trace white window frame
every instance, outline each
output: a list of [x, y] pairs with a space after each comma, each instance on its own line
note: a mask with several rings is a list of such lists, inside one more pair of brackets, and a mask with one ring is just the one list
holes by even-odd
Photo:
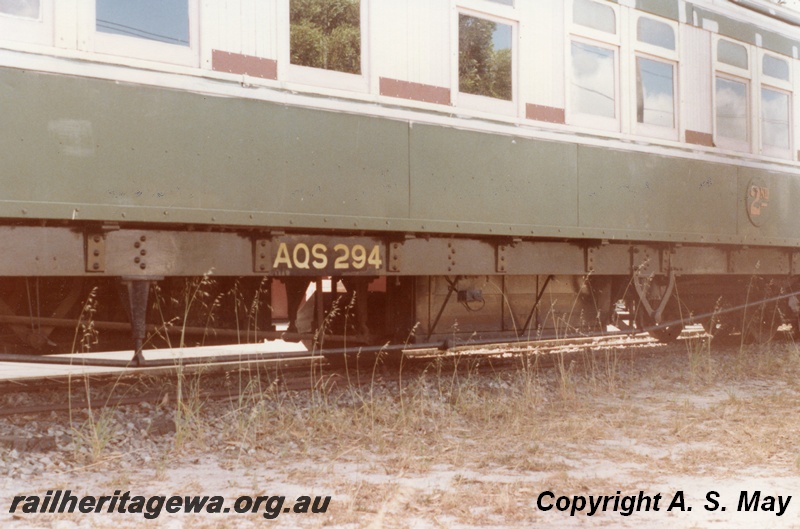
[[0, 41], [4, 42], [28, 44], [51, 46], [54, 41], [54, 0], [40, 0], [39, 16], [37, 19], [0, 13]]
[[137, 59], [195, 67], [199, 66], [200, 47], [199, 38], [200, 0], [187, 0], [189, 16], [189, 34], [190, 46], [185, 46], [166, 43], [131, 36], [117, 35], [96, 30], [96, 0], [80, 0], [82, 20], [79, 30], [78, 42], [79, 49], [99, 54]]
[[[622, 11], [619, 5], [608, 2], [592, 0], [613, 10], [615, 15], [615, 33], [611, 34], [603, 31], [574, 23], [573, 18], [574, 0], [566, 0], [565, 18], [568, 29], [568, 37], [565, 42], [565, 74], [567, 80], [565, 84], [566, 93], [565, 106], [566, 122], [571, 125], [582, 126], [595, 129], [601, 129], [620, 133], [622, 121], [621, 79], [622, 19]], [[614, 95], [615, 117], [611, 118], [578, 112], [573, 106], [571, 82], [572, 70], [572, 42], [579, 42], [613, 51], [614, 63]]]
[[[642, 58], [672, 65], [673, 69], [673, 127], [667, 127], [637, 122], [636, 97], [632, 98], [634, 107], [631, 114], [631, 130], [637, 135], [673, 140], [678, 140], [680, 128], [679, 86], [679, 71], [680, 67], [679, 54], [681, 44], [679, 40], [680, 36], [679, 25], [675, 22], [648, 14], [638, 14], [631, 18], [631, 38], [634, 48], [634, 53], [630, 55], [632, 61], [630, 67], [633, 88], [632, 95], [637, 94], [638, 89], [636, 75], [638, 58]], [[641, 17], [668, 25], [672, 28], [675, 39], [675, 49], [671, 50], [644, 42], [638, 40], [638, 24]]]
[[[754, 67], [754, 60], [756, 56], [753, 46], [730, 38], [715, 35], [712, 44], [713, 48], [712, 53], [714, 68], [713, 88], [712, 92], [713, 102], [712, 106], [713, 118], [714, 141], [717, 147], [745, 153], [753, 152], [753, 146], [757, 144], [757, 132], [760, 127], [760, 112], [753, 111], [760, 109], [760, 90], [754, 90], [754, 81], [752, 72]], [[719, 132], [717, 120], [717, 78], [743, 83], [746, 87], [747, 117], [747, 139], [743, 141], [721, 136]], [[748, 63], [748, 69], [744, 69], [718, 61], [718, 44], [721, 39], [744, 47], [747, 53]]]
[[[514, 18], [508, 18], [508, 15], [514, 16], [516, 12], [513, 7], [487, 1], [481, 2], [462, 2], [453, 9], [453, 19], [450, 26], [454, 28], [451, 37], [451, 74], [453, 91], [451, 96], [453, 105], [483, 112], [513, 116], [517, 116], [517, 111], [519, 75], [518, 71], [519, 41], [519, 22]], [[504, 100], [486, 96], [461, 92], [459, 88], [459, 17], [462, 15], [479, 18], [510, 26], [512, 31], [511, 39], [512, 53], [511, 63], [512, 73], [512, 100]], [[463, 4], [484, 8], [481, 10], [469, 9], [461, 6]], [[505, 14], [507, 16], [500, 16], [495, 13]]]
[[278, 3], [279, 37], [279, 49], [278, 78], [287, 82], [346, 91], [368, 93], [370, 86], [370, 51], [369, 47], [370, 23], [370, 0], [360, 0], [361, 70], [361, 74], [355, 74], [306, 66], [291, 64], [290, 35], [290, 0], [285, 0]]
[[569, 33], [573, 35], [579, 35], [589, 39], [619, 46], [621, 45], [622, 12], [621, 8], [618, 4], [609, 2], [605, 0], [589, 0], [592, 2], [611, 9], [615, 15], [615, 31], [613, 34], [591, 27], [578, 24], [574, 22], [574, 0], [566, 0], [567, 9], [565, 14], [566, 22], [570, 29]]
[[[757, 116], [760, 134], [759, 143], [761, 154], [772, 157], [790, 159], [794, 158], [794, 135], [793, 80], [793, 62], [791, 58], [759, 49], [757, 56], [757, 62], [755, 66], [756, 76], [758, 80], [757, 109]], [[764, 144], [763, 139], [762, 120], [762, 101], [761, 92], [762, 88], [786, 94], [788, 98], [788, 130], [789, 134], [788, 143], [788, 148], [784, 149]], [[789, 81], [769, 76], [763, 73], [763, 59], [766, 54], [787, 63], [789, 76]]]

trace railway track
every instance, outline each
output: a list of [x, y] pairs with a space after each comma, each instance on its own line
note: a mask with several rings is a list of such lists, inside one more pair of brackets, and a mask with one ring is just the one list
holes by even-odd
[[[195, 384], [193, 397], [203, 400], [240, 400], [244, 391], [251, 392], [254, 380], [262, 387], [280, 391], [308, 391], [314, 389], [330, 389], [340, 385], [358, 386], [392, 379], [401, 369], [404, 377], [422, 376], [435, 365], [438, 371], [468, 369], [477, 373], [498, 372], [516, 369], [531, 363], [542, 369], [552, 368], [560, 361], [571, 361], [585, 354], [614, 350], [626, 354], [640, 354], [644, 348], [667, 347], [643, 333], [635, 335], [609, 335], [523, 342], [470, 345], [458, 345], [446, 351], [434, 348], [406, 348], [401, 355], [389, 355], [380, 350], [362, 354], [332, 355], [296, 355], [289, 359], [266, 360], [261, 358], [210, 364], [199, 363], [142, 370], [109, 371], [105, 373], [4, 380], [0, 385], [0, 416], [34, 415], [136, 405], [144, 403], [169, 405], [179, 402], [187, 384]], [[686, 340], [703, 336], [702, 328], [683, 331], [680, 340]]]

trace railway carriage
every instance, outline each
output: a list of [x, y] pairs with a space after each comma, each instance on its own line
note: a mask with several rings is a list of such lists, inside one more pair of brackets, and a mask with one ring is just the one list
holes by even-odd
[[[244, 313], [253, 339], [275, 338], [273, 311], [284, 291], [290, 339], [306, 339], [324, 330], [328, 344], [438, 343], [446, 339], [496, 340], [603, 331], [624, 302], [633, 316], [624, 325], [646, 329], [663, 341], [674, 339], [687, 321], [701, 322], [712, 332], [742, 332], [755, 339], [767, 339], [779, 325], [797, 320], [800, 253], [798, 105], [800, 14], [763, 0], [143, 0], [0, 0], [0, 179], [3, 191], [0, 207], [0, 315], [7, 341], [46, 351], [57, 342], [58, 328], [72, 329], [88, 292], [93, 292], [98, 330], [131, 328], [137, 347], [166, 335], [158, 320], [190, 334], [241, 340]], [[206, 311], [187, 318], [191, 304]]]

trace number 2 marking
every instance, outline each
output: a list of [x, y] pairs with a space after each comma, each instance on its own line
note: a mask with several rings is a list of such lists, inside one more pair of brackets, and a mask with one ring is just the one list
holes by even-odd
[[341, 251], [341, 255], [338, 255], [334, 263], [334, 269], [348, 269], [349, 267], [348, 261], [350, 255], [350, 251], [348, 246], [340, 243], [334, 246], [334, 250], [337, 254]]

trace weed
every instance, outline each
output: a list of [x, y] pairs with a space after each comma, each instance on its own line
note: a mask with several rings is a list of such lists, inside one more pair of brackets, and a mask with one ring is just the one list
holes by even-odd
[[686, 346], [688, 357], [689, 380], [691, 385], [705, 385], [711, 383], [714, 379], [715, 372], [714, 368], [714, 364], [711, 353], [711, 341], [710, 337], [704, 336], [699, 337], [693, 337], [686, 340]]
[[[180, 339], [178, 347], [182, 348], [186, 346], [186, 328], [188, 324], [192, 307], [196, 302], [205, 303], [210, 296], [209, 287], [212, 283], [211, 272], [208, 272], [200, 278], [193, 278], [187, 281], [187, 285], [184, 291], [183, 309], [184, 311], [182, 320], [183, 324], [181, 328]], [[213, 310], [206, 310], [207, 313], [206, 328], [213, 317]], [[211, 302], [211, 308], [219, 305], [219, 295]]]
[[[527, 408], [534, 409], [542, 403], [544, 397], [542, 383], [540, 379], [537, 362], [531, 363], [526, 361], [524, 367], [517, 372], [517, 385], [519, 388], [520, 403]], [[529, 355], [525, 355], [526, 360]]]
[[[86, 457], [90, 463], [98, 462], [113, 438], [114, 428], [114, 408], [102, 408], [99, 412], [94, 410], [92, 406], [92, 393], [88, 376], [83, 376], [83, 392], [87, 405], [87, 417], [84, 421], [77, 423], [73, 409], [69, 407], [69, 422], [72, 433], [73, 454], [76, 460]], [[79, 315], [73, 339], [72, 353], [88, 353], [94, 345], [98, 344], [98, 333], [94, 323], [94, 318], [97, 308], [97, 288], [95, 287], [89, 293]], [[68, 397], [72, 403], [72, 375], [68, 379]]]
[[570, 360], [568, 366], [565, 362], [565, 353], [557, 353], [557, 360], [556, 364], [558, 379], [558, 390], [561, 400], [565, 403], [570, 403], [575, 401], [577, 396], [577, 382], [574, 375], [574, 361]]
[[72, 425], [73, 451], [75, 459], [79, 460], [84, 457], [88, 458], [89, 463], [95, 463], [99, 461], [110, 443], [114, 437], [115, 430], [114, 409], [110, 408], [103, 408], [98, 413], [89, 408], [87, 419], [79, 425]]
[[588, 386], [596, 393], [606, 393], [613, 394], [617, 391], [619, 384], [619, 370], [620, 370], [618, 353], [616, 348], [605, 348], [601, 350], [589, 350], [582, 354], [583, 364]]
[[203, 413], [203, 401], [200, 390], [201, 375], [199, 371], [195, 376], [188, 380], [181, 366], [179, 365], [176, 378], [176, 399], [174, 420], [175, 424], [175, 448], [180, 451], [191, 441], [202, 442], [204, 428]]

